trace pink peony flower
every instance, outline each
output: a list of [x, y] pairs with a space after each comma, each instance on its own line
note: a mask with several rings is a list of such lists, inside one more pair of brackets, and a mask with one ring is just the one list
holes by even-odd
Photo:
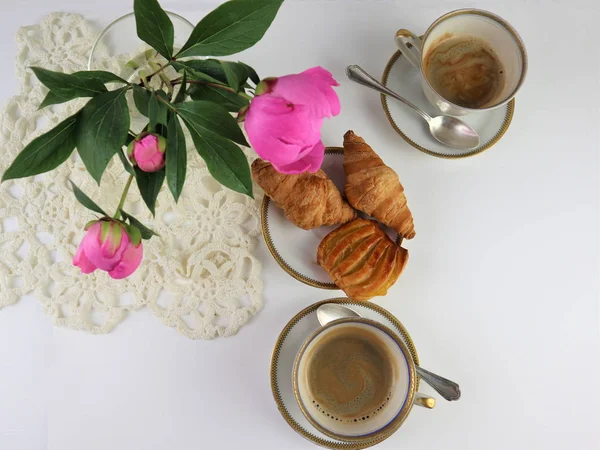
[[323, 162], [324, 150], [320, 131], [324, 118], [338, 115], [341, 109], [339, 99], [332, 86], [339, 85], [328, 71], [320, 67], [315, 67], [298, 74], [266, 79], [260, 83], [245, 115], [245, 129], [252, 147], [261, 158], [270, 162], [276, 170], [282, 173], [293, 174], [309, 171], [316, 172]]
[[149, 133], [143, 133], [130, 143], [127, 150], [129, 158], [133, 164], [138, 166], [143, 172], [155, 172], [161, 170], [165, 165], [165, 157], [166, 141], [164, 137]]
[[81, 269], [82, 273], [91, 273], [97, 269], [106, 270], [111, 278], [118, 279], [124, 278], [130, 275], [138, 268], [143, 256], [143, 247], [141, 241], [141, 234], [137, 228], [130, 226], [125, 227], [122, 223], [108, 219], [103, 219], [86, 225], [87, 231], [73, 259], [73, 264]]

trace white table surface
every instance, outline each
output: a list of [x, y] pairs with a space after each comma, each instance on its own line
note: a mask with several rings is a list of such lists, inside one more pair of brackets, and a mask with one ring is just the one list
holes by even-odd
[[[264, 76], [298, 72], [318, 64], [330, 69], [341, 84], [342, 114], [324, 125], [324, 143], [339, 146], [344, 132], [351, 128], [366, 138], [401, 175], [415, 219], [418, 237], [407, 244], [412, 258], [399, 283], [377, 303], [389, 309], [406, 325], [414, 339], [423, 365], [460, 382], [464, 396], [456, 404], [439, 401], [434, 411], [415, 409], [401, 430], [378, 449], [525, 449], [600, 449], [599, 216], [599, 136], [600, 72], [596, 30], [600, 14], [596, 1], [415, 1], [287, 0], [264, 40], [241, 56]], [[258, 252], [264, 264], [265, 308], [234, 337], [209, 341], [192, 341], [161, 325], [148, 311], [130, 316], [109, 335], [95, 336], [53, 327], [34, 298], [24, 298], [17, 304], [0, 311], [0, 450], [308, 449], [314, 447], [288, 428], [271, 399], [269, 364], [272, 347], [283, 325], [300, 309], [331, 294], [293, 281], [276, 265], [261, 242]], [[489, 9], [510, 21], [522, 35], [529, 53], [529, 76], [517, 99], [514, 120], [507, 134], [496, 147], [477, 157], [451, 162], [422, 154], [401, 140], [387, 123], [378, 96], [345, 80], [344, 65], [358, 63], [379, 76], [394, 49], [392, 35], [401, 26], [418, 32], [446, 11], [467, 6]], [[0, 98], [6, 99], [16, 92], [14, 35], [19, 26], [37, 23], [46, 13], [57, 10], [81, 13], [101, 26], [132, 8], [129, 0], [1, 0], [0, 5]], [[163, 6], [196, 21], [218, 4], [217, 0], [164, 0]]]

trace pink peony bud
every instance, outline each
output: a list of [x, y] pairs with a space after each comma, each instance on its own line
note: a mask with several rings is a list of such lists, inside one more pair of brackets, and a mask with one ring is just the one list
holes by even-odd
[[316, 172], [322, 164], [325, 149], [321, 139], [320, 131], [324, 118], [338, 115], [341, 109], [339, 99], [333, 87], [339, 85], [328, 71], [321, 67], [315, 67], [298, 74], [262, 80], [257, 87], [255, 96], [252, 100], [244, 118], [245, 129], [252, 147], [261, 158], [271, 162], [274, 168], [281, 173], [295, 174], [307, 171]]
[[98, 221], [92, 222], [85, 227], [87, 231], [73, 259], [73, 264], [81, 269], [82, 273], [91, 273], [97, 269], [106, 270], [111, 278], [118, 279], [125, 278], [133, 273], [138, 267], [142, 259], [143, 251], [140, 232], [137, 228], [109, 219], [105, 218]]
[[129, 158], [133, 164], [138, 166], [143, 172], [155, 172], [161, 170], [165, 165], [166, 138], [150, 133], [143, 133], [130, 143], [127, 150]]

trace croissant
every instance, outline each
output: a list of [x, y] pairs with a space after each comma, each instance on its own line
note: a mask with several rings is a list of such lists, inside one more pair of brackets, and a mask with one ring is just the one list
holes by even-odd
[[386, 165], [381, 159], [365, 141], [350, 130], [344, 136], [344, 169], [346, 174], [345, 193], [347, 199], [351, 206], [373, 217], [388, 226], [407, 239], [412, 239], [415, 235], [413, 217], [408, 207], [404, 190], [395, 171]]
[[341, 194], [335, 185], [322, 170], [312, 173], [305, 173], [290, 175], [277, 172], [270, 163], [257, 159], [252, 163], [252, 175], [254, 179], [265, 192], [284, 212], [286, 218], [299, 227], [305, 230], [344, 223], [354, 219], [357, 215], [356, 211], [343, 199]]
[[320, 244], [317, 250], [317, 261], [328, 273], [336, 285], [346, 293], [352, 300], [368, 300], [375, 296], [385, 295], [387, 291], [397, 280], [408, 260], [408, 251], [396, 245], [379, 226], [375, 221], [358, 218], [338, 228], [327, 235]]

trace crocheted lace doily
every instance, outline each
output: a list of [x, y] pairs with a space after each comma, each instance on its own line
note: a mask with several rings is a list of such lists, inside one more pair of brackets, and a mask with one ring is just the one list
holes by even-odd
[[[30, 294], [36, 297], [56, 325], [96, 333], [106, 333], [130, 314], [147, 305], [155, 316], [187, 337], [205, 339], [235, 334], [262, 306], [261, 266], [252, 253], [260, 231], [258, 202], [222, 187], [210, 177], [205, 165], [193, 148], [189, 148], [187, 182], [177, 205], [165, 185], [158, 197], [155, 219], [142, 202], [136, 187], [132, 187], [125, 209], [157, 231], [161, 236], [144, 242], [144, 257], [139, 269], [126, 280], [114, 280], [101, 270], [85, 276], [70, 262], [84, 233], [83, 226], [95, 216], [76, 202], [68, 182], [69, 178], [108, 211], [114, 211], [127, 176], [117, 158], [109, 165], [99, 189], [75, 154], [67, 163], [52, 172], [32, 178], [5, 182], [0, 187], [0, 308], [16, 303], [23, 295]], [[54, 13], [44, 18], [40, 24], [21, 28], [16, 35], [18, 50], [16, 68], [21, 94], [10, 99], [0, 115], [2, 157], [0, 161], [0, 173], [4, 172], [21, 149], [34, 138], [74, 113], [85, 103], [85, 99], [37, 110], [47, 91], [27, 68], [33, 66], [69, 73], [87, 69], [88, 56], [98, 32], [79, 15]], [[124, 62], [115, 60], [110, 61], [114, 69]]]

